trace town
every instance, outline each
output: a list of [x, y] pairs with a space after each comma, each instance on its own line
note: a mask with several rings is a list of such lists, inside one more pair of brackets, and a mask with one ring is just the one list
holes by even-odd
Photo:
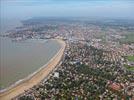
[[61, 39], [65, 41], [67, 45], [62, 60], [56, 68], [50, 75], [37, 85], [30, 89], [24, 93], [12, 99], [15, 100], [73, 100], [130, 100], [134, 100], [134, 32], [134, 24], [132, 21], [110, 20], [105, 19], [100, 21], [98, 20], [86, 20], [88, 19], [83, 20], [75, 19], [76, 20], [70, 19], [57, 19], [49, 18], [51, 19], [43, 18], [38, 18], [36, 19], [30, 19], [23, 22], [23, 27], [18, 27], [14, 30], [9, 31], [5, 36], [12, 38], [12, 40], [17, 42], [21, 41], [25, 41], [27, 39], [50, 39], [54, 38]]

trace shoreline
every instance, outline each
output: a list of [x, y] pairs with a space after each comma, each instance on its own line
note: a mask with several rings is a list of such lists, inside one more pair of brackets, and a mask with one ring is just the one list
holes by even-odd
[[[45, 66], [47, 66], [47, 65], [51, 60], [53, 57], [54, 59], [54, 57], [60, 50], [48, 61], [48, 62], [35, 71], [27, 76], [23, 78], [20, 79], [9, 86], [6, 87], [0, 90], [0, 94], [10, 89], [11, 88], [12, 88], [17, 85], [24, 81], [28, 80], [29, 79], [33, 76], [35, 75], [33, 74], [35, 74], [39, 71]], [[46, 43], [48, 40], [45, 40]], [[51, 38], [51, 40], [52, 40], [52, 39]]]
[[0, 99], [5, 100], [11, 100], [9, 99], [13, 98], [29, 89], [30, 88], [31, 88], [35, 85], [39, 83], [44, 79], [47, 78], [47, 77], [56, 67], [60, 61], [64, 53], [64, 52], [66, 45], [64, 41], [63, 40], [55, 39], [53, 39], [60, 43], [61, 47], [59, 51], [54, 55], [55, 56], [51, 58], [48, 63], [44, 65], [36, 71], [31, 74], [25, 78], [18, 81], [14, 84], [0, 92]]

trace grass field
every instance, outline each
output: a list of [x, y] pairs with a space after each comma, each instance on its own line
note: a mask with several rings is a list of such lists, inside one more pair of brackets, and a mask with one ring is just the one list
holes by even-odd
[[125, 37], [126, 38], [122, 38], [120, 41], [120, 43], [134, 43], [134, 33], [129, 33], [124, 35]]
[[[123, 65], [130, 71], [134, 71], [134, 66], [132, 65]], [[126, 56], [125, 58], [129, 61], [134, 62], [134, 56]]]
[[134, 56], [127, 56], [128, 61], [133, 61], [134, 63]]
[[134, 66], [123, 65], [130, 71], [134, 71]]

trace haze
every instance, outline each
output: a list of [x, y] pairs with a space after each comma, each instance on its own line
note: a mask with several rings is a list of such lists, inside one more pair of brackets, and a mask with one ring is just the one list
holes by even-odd
[[71, 17], [99, 17], [116, 18], [125, 18], [134, 19], [134, 15], [133, 11], [134, 7], [134, 1], [132, 0], [1, 0], [1, 18], [20, 19], [42, 16], [51, 16], [66, 17], [70, 16]]

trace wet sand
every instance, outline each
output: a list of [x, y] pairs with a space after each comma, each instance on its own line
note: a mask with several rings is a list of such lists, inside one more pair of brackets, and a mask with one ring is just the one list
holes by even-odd
[[32, 87], [40, 82], [49, 75], [60, 61], [64, 52], [65, 48], [66, 45], [64, 41], [57, 39], [57, 41], [61, 44], [61, 48], [55, 56], [46, 64], [39, 69], [39, 70], [35, 72], [31, 75], [27, 77], [27, 78], [16, 84], [15, 85], [8, 88], [6, 88], [8, 89], [0, 93], [0, 99], [3, 100], [9, 100], [14, 97], [15, 97], [20, 94], [24, 92], [30, 88], [32, 88]]

